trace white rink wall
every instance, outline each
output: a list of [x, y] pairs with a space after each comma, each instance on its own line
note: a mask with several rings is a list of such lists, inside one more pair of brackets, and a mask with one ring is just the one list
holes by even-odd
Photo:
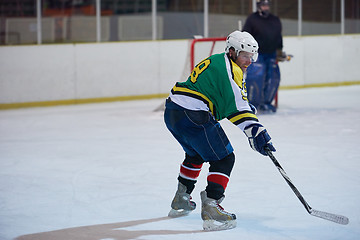
[[179, 41], [152, 41], [86, 44], [74, 44], [27, 46], [16, 46], [0, 47], [0, 103], [37, 102], [76, 99], [101, 98], [166, 93], [174, 82], [174, 76], [179, 76], [186, 57], [188, 42], [183, 40]]
[[281, 86], [300, 86], [318, 84], [335, 83], [360, 82], [359, 58], [360, 50], [360, 34], [356, 34], [352, 35], [313, 36], [301, 37], [284, 37], [284, 51], [295, 56], [290, 62], [280, 63], [281, 79]]
[[[15, 46], [0, 47], [0, 106], [5, 109], [7, 105], [20, 103], [55, 102], [65, 100], [72, 101], [90, 99], [95, 102], [100, 99], [134, 96], [162, 96], [167, 94], [174, 83], [182, 78], [188, 55], [189, 40], [170, 40], [168, 41], [149, 41], [102, 43], [47, 45]], [[289, 54], [293, 54], [294, 58], [289, 62], [280, 63], [282, 78], [281, 83], [282, 87], [306, 86], [316, 84], [360, 82], [360, 73], [358, 56], [360, 56], [360, 34], [353, 35], [312, 36], [304, 37], [284, 37], [284, 50]]]

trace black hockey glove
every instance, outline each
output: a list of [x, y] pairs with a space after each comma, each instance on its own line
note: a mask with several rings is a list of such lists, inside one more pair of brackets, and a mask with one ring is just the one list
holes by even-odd
[[257, 124], [252, 124], [246, 127], [244, 130], [245, 135], [248, 137], [249, 143], [252, 149], [256, 151], [257, 151], [263, 155], [267, 156], [268, 155], [266, 152], [267, 149], [271, 151], [275, 152], [276, 150], [270, 141], [271, 139], [266, 129], [260, 124], [255, 123]]
[[276, 60], [279, 62], [290, 61], [292, 58], [294, 56], [290, 54], [286, 54], [285, 52], [281, 50], [277, 50], [276, 53]]

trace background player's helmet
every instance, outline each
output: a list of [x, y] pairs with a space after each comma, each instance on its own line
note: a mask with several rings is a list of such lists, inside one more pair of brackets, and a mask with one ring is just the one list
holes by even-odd
[[257, 10], [259, 13], [261, 17], [267, 18], [269, 16], [270, 12], [269, 10], [264, 11], [259, 7], [265, 5], [270, 5], [270, 0], [257, 0], [256, 2]]
[[256, 0], [256, 3], [258, 9], [261, 5], [270, 5], [270, 0]]
[[238, 56], [241, 51], [249, 52], [250, 53], [254, 53], [254, 57], [253, 55], [252, 60], [254, 62], [257, 60], [258, 56], [258, 44], [256, 40], [254, 39], [252, 35], [247, 32], [242, 32], [237, 30], [231, 33], [230, 33], [226, 40], [226, 44], [225, 53], [228, 53], [230, 48], [233, 47], [236, 52], [237, 56]]

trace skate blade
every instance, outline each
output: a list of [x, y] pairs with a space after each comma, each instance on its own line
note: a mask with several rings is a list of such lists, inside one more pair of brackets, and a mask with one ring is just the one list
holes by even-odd
[[231, 220], [224, 222], [220, 222], [213, 220], [204, 220], [203, 225], [203, 229], [206, 231], [218, 231], [231, 229], [236, 227], [236, 220]]
[[188, 210], [180, 209], [179, 210], [171, 209], [168, 214], [168, 217], [175, 218], [184, 216], [188, 215], [191, 211], [192, 210]]

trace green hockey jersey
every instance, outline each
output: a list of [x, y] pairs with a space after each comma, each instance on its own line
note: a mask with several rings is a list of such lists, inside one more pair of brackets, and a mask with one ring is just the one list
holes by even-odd
[[246, 85], [241, 68], [224, 53], [213, 55], [205, 59], [195, 66], [186, 82], [178, 82], [171, 90], [170, 98], [177, 104], [187, 109], [194, 110], [205, 110], [211, 112], [215, 119], [219, 121], [226, 118], [243, 130], [248, 125], [258, 121], [257, 117], [252, 111], [247, 100], [246, 89]]

